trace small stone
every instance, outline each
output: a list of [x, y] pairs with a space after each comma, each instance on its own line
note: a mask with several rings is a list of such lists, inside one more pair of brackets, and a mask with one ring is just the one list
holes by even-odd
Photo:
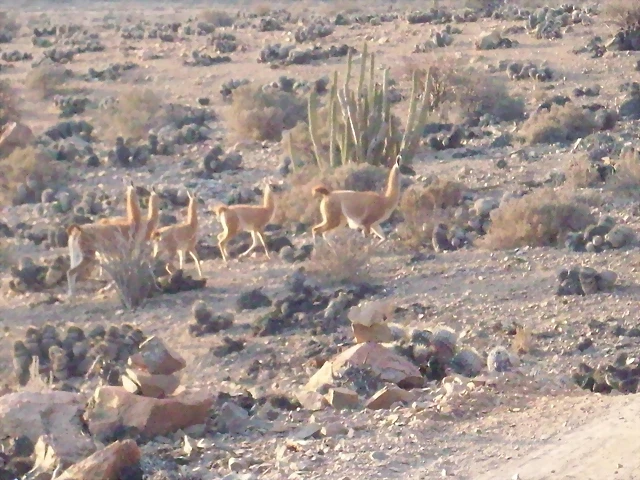
[[346, 434], [348, 432], [348, 428], [338, 422], [332, 422], [325, 425], [321, 428], [320, 432], [322, 436], [327, 437], [333, 437]]
[[416, 395], [412, 392], [396, 387], [385, 387], [377, 392], [366, 402], [365, 407], [372, 410], [387, 409], [391, 408], [392, 405], [398, 402], [409, 404], [416, 400]]
[[230, 458], [228, 462], [228, 468], [233, 472], [239, 473], [240, 472], [247, 469], [247, 462], [243, 460], [235, 458]]
[[291, 433], [290, 438], [297, 440], [303, 440], [312, 437], [316, 436], [321, 430], [321, 425], [315, 424], [310, 424], [301, 427], [295, 430]]
[[169, 349], [159, 338], [155, 337], [151, 337], [141, 344], [139, 352], [129, 358], [129, 365], [139, 368], [152, 374], [169, 375], [181, 370], [186, 367], [186, 361], [178, 354]]
[[331, 406], [336, 409], [346, 409], [357, 408], [360, 404], [360, 400], [357, 393], [347, 388], [343, 388], [331, 388], [326, 395], [326, 399]]

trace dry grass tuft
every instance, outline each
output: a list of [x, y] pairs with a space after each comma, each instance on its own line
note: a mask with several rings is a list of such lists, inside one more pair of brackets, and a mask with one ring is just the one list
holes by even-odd
[[200, 15], [201, 20], [217, 27], [230, 27], [234, 25], [234, 17], [227, 12], [223, 10], [215, 9], [208, 9], [203, 11]]
[[587, 155], [581, 155], [571, 159], [566, 170], [567, 184], [574, 188], [590, 188], [602, 183], [601, 178], [597, 171], [593, 166]]
[[515, 335], [512, 342], [512, 348], [515, 354], [521, 355], [529, 353], [533, 350], [534, 346], [534, 340], [532, 332], [530, 328], [522, 326], [517, 326]]
[[268, 15], [271, 11], [271, 7], [267, 4], [258, 4], [253, 9], [255, 14], [259, 17], [263, 17]]
[[306, 263], [305, 269], [311, 275], [315, 277], [321, 282], [328, 285], [353, 284], [370, 281], [371, 277], [369, 267], [369, 261], [372, 247], [370, 239], [366, 239], [350, 231], [334, 234], [331, 240], [333, 248], [320, 240], [311, 257]]
[[109, 137], [125, 136], [137, 140], [145, 138], [151, 129], [166, 124], [168, 116], [161, 98], [153, 91], [149, 89], [134, 89], [125, 92], [118, 98], [118, 102], [111, 106], [105, 115], [107, 135]]
[[567, 233], [584, 229], [596, 220], [592, 214], [588, 205], [565, 191], [559, 191], [549, 188], [545, 188], [533, 192], [523, 197], [506, 201], [491, 213], [491, 224], [486, 236], [479, 239], [478, 244], [486, 248], [495, 250], [516, 248], [526, 246], [536, 247], [545, 246], [553, 246], [563, 241]]
[[7, 123], [7, 122], [20, 120], [21, 114], [20, 116], [18, 105], [19, 101], [15, 91], [11, 85], [7, 80], [2, 80], [0, 83], [0, 127]]
[[523, 124], [520, 130], [520, 134], [528, 144], [537, 144], [544, 143], [548, 144], [570, 142], [587, 136], [593, 133], [599, 129], [597, 124], [593, 116], [590, 112], [575, 105], [569, 103], [564, 106], [553, 105], [549, 111], [544, 110], [533, 115]]
[[[484, 115], [489, 115], [500, 121], [510, 122], [520, 120], [524, 118], [526, 106], [523, 99], [510, 93], [508, 83], [503, 77], [493, 76], [452, 59], [440, 59], [431, 63], [437, 66], [437, 72], [441, 81], [446, 87], [444, 99], [438, 110], [441, 117], [453, 122], [462, 122], [468, 119], [478, 119]], [[404, 69], [409, 78], [416, 69], [424, 77], [426, 71], [409, 60]]]
[[30, 146], [23, 148], [17, 148], [5, 158], [0, 160], [0, 170], [4, 173], [0, 178], [0, 204], [5, 205], [11, 204], [16, 195], [17, 188], [21, 185], [25, 184], [28, 179], [43, 189], [58, 184], [64, 179], [66, 174], [64, 168], [45, 154], [34, 147]]
[[0, 11], [0, 30], [8, 32], [15, 37], [18, 32], [20, 28], [20, 25], [17, 21], [14, 13], [10, 13], [6, 11]]
[[611, 178], [610, 181], [611, 186], [617, 190], [624, 190], [637, 191], [638, 187], [640, 187], [640, 151], [633, 149], [628, 149], [621, 154], [619, 159], [615, 162], [616, 172]]
[[278, 198], [278, 206], [274, 222], [285, 225], [296, 224], [300, 222], [309, 225], [320, 221], [319, 206], [319, 201], [313, 199], [311, 192], [313, 186], [322, 183], [332, 189], [346, 189], [360, 191], [375, 191], [382, 192], [386, 182], [388, 172], [385, 168], [364, 164], [351, 163], [332, 170], [323, 174], [315, 167], [306, 167], [293, 174], [289, 178], [290, 188], [282, 192]]
[[233, 100], [227, 120], [229, 127], [238, 138], [244, 139], [280, 141], [282, 137], [283, 131], [295, 127], [297, 123], [305, 120], [307, 115], [307, 105], [304, 99], [293, 94], [276, 90], [269, 90], [265, 91], [262, 87], [248, 84], [237, 88], [233, 94]]
[[604, 2], [604, 6], [601, 12], [601, 16], [608, 19], [615, 24], [623, 28], [632, 27], [640, 28], [640, 4], [635, 0], [610, 0]]
[[25, 87], [41, 99], [45, 99], [62, 92], [65, 82], [71, 77], [72, 73], [62, 66], [54, 65], [34, 68], [30, 70], [25, 79]]
[[116, 248], [111, 244], [97, 250], [105, 253], [100, 254], [101, 265], [104, 271], [114, 283], [119, 298], [124, 308], [134, 310], [142, 306], [150, 296], [155, 286], [152, 264], [152, 254], [150, 244], [140, 237], [130, 239], [120, 236]]
[[437, 177], [429, 186], [413, 186], [404, 192], [399, 205], [399, 211], [402, 215], [404, 220], [398, 227], [397, 232], [402, 242], [411, 249], [420, 249], [426, 244], [430, 244], [435, 225], [443, 220], [451, 218], [456, 207], [461, 204], [464, 193], [467, 189], [459, 182]]

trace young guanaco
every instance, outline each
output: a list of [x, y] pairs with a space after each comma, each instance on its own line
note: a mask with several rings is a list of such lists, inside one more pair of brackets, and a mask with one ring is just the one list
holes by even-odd
[[185, 257], [187, 253], [192, 257], [196, 265], [200, 277], [202, 277], [202, 272], [200, 262], [196, 250], [197, 233], [198, 228], [197, 205], [197, 200], [188, 190], [189, 203], [187, 209], [187, 217], [184, 222], [163, 227], [156, 230], [151, 234], [151, 240], [154, 246], [153, 257], [156, 258], [161, 251], [167, 254], [168, 262], [165, 268], [169, 274], [173, 274], [173, 262], [177, 253], [179, 259], [179, 269], [183, 268]]
[[389, 218], [398, 205], [400, 197], [400, 170], [401, 156], [398, 155], [395, 162], [390, 171], [385, 192], [384, 194], [371, 191], [336, 190], [332, 191], [323, 185], [316, 186], [311, 190], [314, 197], [321, 196], [320, 209], [322, 221], [311, 229], [314, 243], [319, 233], [327, 242], [326, 233], [346, 224], [353, 229], [361, 228], [365, 237], [372, 231], [380, 240], [377, 245], [387, 240], [379, 225]]
[[228, 263], [229, 253], [228, 255], [227, 245], [229, 241], [243, 231], [247, 231], [251, 233], [252, 239], [252, 244], [246, 251], [239, 255], [239, 258], [248, 255], [258, 247], [258, 240], [265, 250], [267, 258], [270, 258], [269, 250], [265, 242], [263, 234], [266, 227], [272, 220], [275, 213], [274, 185], [265, 179], [264, 186], [263, 205], [219, 205], [213, 208], [214, 213], [216, 214], [223, 228], [223, 232], [218, 235], [219, 247], [224, 261]]

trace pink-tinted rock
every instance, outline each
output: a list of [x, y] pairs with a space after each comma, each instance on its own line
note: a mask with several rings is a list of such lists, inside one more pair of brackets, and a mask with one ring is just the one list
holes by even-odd
[[67, 469], [57, 480], [119, 480], [120, 474], [125, 467], [136, 465], [140, 461], [141, 453], [135, 441], [129, 439], [115, 442], [103, 449], [98, 451], [89, 457]]
[[148, 339], [140, 345], [140, 351], [129, 358], [129, 365], [140, 369], [152, 374], [169, 375], [185, 368], [186, 364], [185, 360], [177, 353], [168, 348], [159, 338], [154, 336]]
[[209, 393], [203, 391], [193, 392], [185, 392], [175, 396], [163, 399], [159, 399], [132, 394], [121, 387], [109, 386], [104, 386], [97, 389], [92, 403], [85, 413], [85, 418], [91, 433], [99, 438], [110, 437], [118, 428], [136, 428], [141, 434], [148, 436], [165, 435], [190, 426], [205, 423], [214, 400]]

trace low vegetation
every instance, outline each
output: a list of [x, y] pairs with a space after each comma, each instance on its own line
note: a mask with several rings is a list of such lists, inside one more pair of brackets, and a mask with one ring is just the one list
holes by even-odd
[[132, 89], [121, 94], [117, 102], [108, 109], [105, 120], [107, 121], [106, 136], [111, 139], [124, 134], [129, 138], [137, 140], [145, 138], [151, 129], [167, 123], [168, 114], [165, 109], [162, 99], [151, 89]]
[[28, 73], [25, 79], [25, 87], [35, 95], [42, 99], [46, 99], [62, 92], [65, 84], [72, 74], [70, 71], [60, 66], [55, 65], [53, 66], [45, 66], [34, 68]]
[[531, 116], [522, 126], [519, 133], [527, 144], [548, 144], [570, 142], [585, 137], [599, 129], [592, 113], [578, 106], [569, 103], [563, 106], [553, 105], [550, 110], [543, 110]]
[[314, 251], [305, 268], [307, 272], [325, 285], [332, 285], [355, 284], [372, 280], [369, 265], [371, 254], [371, 239], [365, 239], [355, 231], [344, 231], [328, 234], [332, 245], [330, 246], [320, 238]]
[[491, 224], [486, 235], [479, 240], [478, 244], [486, 248], [495, 250], [516, 248], [527, 246], [533, 247], [554, 246], [564, 241], [566, 234], [573, 231], [579, 231], [594, 223], [595, 219], [588, 205], [564, 190], [560, 191], [549, 188], [544, 188], [533, 192], [520, 198], [512, 199], [502, 203], [499, 208], [491, 212]]
[[215, 9], [207, 9], [200, 14], [200, 19], [203, 21], [213, 25], [217, 27], [229, 27], [233, 26], [234, 22], [234, 18], [227, 12], [223, 10]]
[[306, 117], [306, 103], [304, 99], [293, 94], [274, 89], [266, 90], [259, 86], [248, 84], [237, 88], [233, 94], [233, 100], [227, 120], [228, 127], [238, 139], [251, 139], [259, 141], [267, 140], [272, 141], [280, 141], [284, 131], [295, 127], [298, 122], [303, 121]]
[[0, 80], [0, 128], [8, 122], [20, 120], [19, 103], [15, 91], [9, 81], [5, 80]]

